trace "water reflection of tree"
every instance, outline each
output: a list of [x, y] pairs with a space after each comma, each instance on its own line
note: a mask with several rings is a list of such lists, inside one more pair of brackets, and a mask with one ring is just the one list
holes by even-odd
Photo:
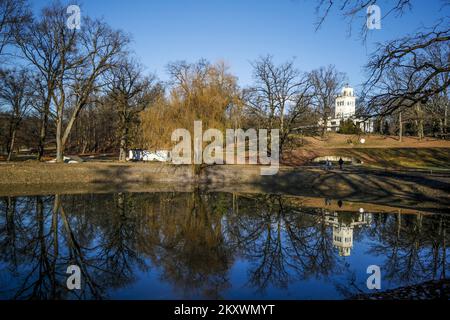
[[[31, 198], [19, 199], [8, 198], [4, 199], [4, 207], [5, 217], [1, 234], [7, 236], [2, 239], [1, 246], [1, 258], [9, 263], [8, 267], [11, 272], [15, 272], [20, 268], [23, 275], [23, 282], [16, 286], [13, 298], [31, 298], [40, 299], [52, 297], [57, 297], [60, 293], [56, 284], [55, 261], [49, 251], [52, 243], [49, 240], [51, 235], [50, 231], [46, 226], [46, 221], [51, 213], [48, 208], [49, 198], [45, 197], [35, 197]], [[7, 254], [13, 252], [14, 259], [8, 259]], [[32, 217], [29, 215], [29, 211], [34, 213]]]
[[[162, 277], [173, 284], [175, 288], [183, 288], [185, 295], [192, 295], [197, 290], [202, 296], [219, 297], [221, 291], [228, 286], [227, 272], [232, 262], [232, 253], [228, 247], [222, 231], [222, 218], [228, 207], [227, 200], [221, 195], [183, 194], [128, 194], [122, 193], [113, 195], [89, 195], [16, 198], [5, 198], [0, 209], [3, 214], [0, 223], [0, 257], [18, 280], [11, 292], [1, 294], [9, 297], [27, 299], [92, 298], [102, 298], [108, 289], [122, 287], [134, 281], [137, 269], [148, 271], [149, 259], [162, 268]], [[81, 292], [66, 290], [66, 269], [71, 263], [81, 267], [83, 283]]]
[[[190, 297], [222, 298], [229, 285], [229, 269], [239, 256], [250, 262], [248, 272], [248, 285], [261, 292], [272, 286], [285, 288], [293, 281], [315, 278], [332, 279], [338, 274], [349, 271], [344, 259], [339, 258], [333, 244], [332, 229], [324, 223], [328, 211], [318, 208], [308, 208], [288, 197], [277, 195], [239, 195], [194, 192], [194, 193], [113, 194], [4, 198], [0, 202], [0, 264], [14, 281], [1, 286], [0, 297], [23, 299], [103, 298], [114, 288], [121, 288], [136, 281], [139, 270], [147, 272], [151, 266], [156, 266], [162, 280], [170, 284], [179, 296]], [[426, 216], [375, 214], [373, 223], [355, 232], [355, 238], [367, 237], [371, 240], [369, 254], [384, 256], [383, 279], [405, 283], [445, 277], [448, 268], [446, 253], [449, 218], [440, 215]], [[66, 267], [71, 264], [80, 265], [83, 274], [82, 291], [66, 291]], [[339, 215], [339, 219], [352, 218], [353, 214]]]
[[[78, 197], [56, 195], [51, 197], [17, 198], [6, 198], [3, 210], [6, 214], [5, 222], [0, 224], [2, 228], [1, 258], [9, 264], [9, 271], [20, 276], [14, 288], [11, 298], [24, 299], [96, 298], [102, 298], [107, 288], [121, 286], [133, 280], [133, 267], [143, 264], [137, 253], [135, 235], [140, 233], [135, 221], [142, 221], [134, 211], [124, 207], [127, 201], [122, 194], [111, 200], [97, 202], [97, 197], [84, 196]], [[66, 269], [71, 263], [81, 267], [83, 284], [81, 291], [66, 291]], [[20, 259], [19, 263], [10, 257], [12, 251]], [[14, 221], [14, 233], [10, 221]], [[98, 217], [101, 211], [102, 218]]]
[[447, 230], [450, 225], [449, 217], [442, 215], [433, 215], [425, 216], [421, 214], [415, 215], [404, 215], [400, 214], [394, 215], [376, 215], [375, 223], [367, 231], [374, 242], [369, 251], [370, 254], [377, 255], [385, 257], [385, 263], [383, 267], [384, 272], [383, 276], [385, 280], [409, 284], [414, 282], [445, 278], [449, 268], [448, 259], [446, 252], [446, 247], [448, 246], [449, 234]]
[[252, 266], [249, 272], [249, 284], [262, 292], [267, 286], [272, 285], [283, 288], [292, 280], [305, 279], [312, 277], [327, 277], [333, 273], [339, 272], [340, 267], [334, 251], [330, 230], [320, 221], [325, 211], [319, 210], [308, 211], [302, 209], [300, 205], [293, 206], [280, 195], [266, 195], [248, 198], [243, 197], [239, 203], [239, 211], [229, 218], [229, 229], [237, 246], [244, 257], [252, 262]]
[[162, 278], [172, 284], [175, 290], [180, 291], [182, 295], [189, 297], [198, 296], [210, 298], [221, 298], [221, 292], [229, 286], [227, 273], [233, 261], [233, 251], [224, 237], [223, 228], [223, 216], [229, 205], [229, 199], [222, 194], [202, 194], [198, 192], [190, 194], [185, 194], [173, 199], [166, 205], [161, 205], [156, 209], [152, 208], [152, 229], [157, 231], [159, 237], [153, 261], [162, 268]]

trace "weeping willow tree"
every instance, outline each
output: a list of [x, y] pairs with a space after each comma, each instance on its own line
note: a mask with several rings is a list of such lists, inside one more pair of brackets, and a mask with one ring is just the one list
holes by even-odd
[[201, 120], [204, 128], [215, 128], [221, 130], [235, 126], [242, 104], [236, 77], [230, 73], [226, 65], [221, 62], [212, 64], [202, 59], [195, 63], [177, 62], [169, 64], [167, 68], [170, 76], [170, 85], [167, 96], [162, 96], [148, 109], [141, 113], [142, 134], [145, 147], [152, 149], [167, 147], [171, 145], [171, 133], [178, 128], [183, 128], [189, 130], [192, 137], [194, 121]]

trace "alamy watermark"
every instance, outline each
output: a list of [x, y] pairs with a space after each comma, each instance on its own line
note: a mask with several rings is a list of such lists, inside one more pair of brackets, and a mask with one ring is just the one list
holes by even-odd
[[81, 288], [81, 270], [79, 266], [75, 265], [69, 265], [65, 273], [70, 274], [66, 282], [66, 285], [69, 290], [80, 290]]
[[379, 6], [374, 4], [367, 7], [367, 18], [366, 25], [369, 30], [380, 29], [381, 29], [381, 10]]
[[[271, 129], [269, 138], [267, 129], [259, 129], [258, 131], [254, 129], [226, 129], [225, 135], [219, 129], [209, 129], [203, 132], [202, 121], [194, 121], [194, 136], [192, 140], [191, 134], [187, 129], [179, 128], [173, 131], [171, 137], [172, 142], [177, 142], [172, 151], [172, 162], [175, 164], [248, 164], [262, 164], [260, 171], [261, 175], [274, 175], [278, 173], [279, 167], [279, 129]], [[204, 142], [210, 143], [203, 149]], [[270, 141], [270, 152], [268, 152], [268, 145]]]
[[380, 290], [381, 288], [381, 271], [379, 266], [375, 265], [369, 265], [367, 269], [367, 274], [371, 274], [368, 278], [366, 282], [367, 288], [371, 290], [375, 289]]
[[66, 26], [71, 30], [77, 29], [78, 31], [81, 27], [81, 10], [79, 6], [77, 5], [69, 5], [67, 8], [66, 13], [70, 15], [69, 16], [66, 21]]

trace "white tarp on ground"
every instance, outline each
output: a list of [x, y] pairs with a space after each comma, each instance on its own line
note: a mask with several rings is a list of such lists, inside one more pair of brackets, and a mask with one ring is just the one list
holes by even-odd
[[129, 151], [129, 155], [128, 160], [131, 161], [154, 161], [167, 162], [171, 160], [170, 153], [170, 151], [164, 150], [158, 150], [154, 152], [152, 152], [145, 150], [134, 149]]
[[[69, 156], [71, 157], [64, 156], [63, 158], [65, 163], [73, 164], [83, 162], [83, 161], [80, 157], [76, 156]], [[51, 160], [47, 161], [47, 163], [55, 163], [57, 162], [56, 159]]]

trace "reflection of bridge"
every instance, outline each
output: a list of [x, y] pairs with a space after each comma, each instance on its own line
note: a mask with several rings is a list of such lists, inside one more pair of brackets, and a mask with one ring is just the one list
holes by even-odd
[[333, 227], [333, 244], [338, 250], [340, 256], [350, 256], [353, 245], [353, 228], [361, 226], [370, 223], [372, 215], [368, 213], [361, 213], [359, 214], [351, 213], [351, 220], [345, 221], [342, 216], [342, 212], [341, 214], [335, 212], [331, 214], [327, 213], [325, 216], [324, 221], [325, 224]]

